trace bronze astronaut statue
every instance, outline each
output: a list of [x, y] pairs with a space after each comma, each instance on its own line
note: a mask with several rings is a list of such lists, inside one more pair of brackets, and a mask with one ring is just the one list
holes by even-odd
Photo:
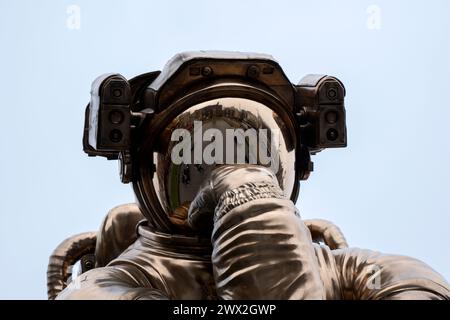
[[[307, 179], [313, 168], [310, 156], [326, 148], [345, 147], [347, 143], [344, 106], [345, 88], [337, 78], [320, 75], [308, 75], [297, 85], [293, 85], [273, 58], [267, 55], [226, 52], [189, 52], [174, 56], [162, 71], [144, 74], [128, 81], [118, 73], [100, 76], [93, 84], [91, 101], [87, 108], [83, 141], [84, 150], [91, 156], [102, 156], [119, 160], [122, 183], [132, 183], [137, 203], [119, 206], [109, 212], [98, 231], [73, 236], [59, 245], [50, 258], [48, 273], [48, 299], [449, 299], [450, 289], [446, 281], [427, 265], [415, 259], [349, 247], [341, 231], [332, 223], [322, 220], [302, 220], [294, 204], [298, 196], [299, 181]], [[81, 262], [82, 273], [72, 282], [72, 264]]]

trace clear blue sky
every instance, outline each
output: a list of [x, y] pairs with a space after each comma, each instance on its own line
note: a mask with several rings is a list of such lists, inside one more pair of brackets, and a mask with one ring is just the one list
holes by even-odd
[[[0, 298], [46, 298], [46, 271], [48, 256], [58, 243], [72, 234], [97, 229], [105, 213], [114, 206], [134, 199], [131, 186], [120, 184], [116, 162], [98, 158], [89, 158], [82, 152], [81, 141], [85, 106], [89, 99], [90, 84], [99, 74], [116, 71], [128, 77], [162, 68], [167, 60], [179, 51], [207, 49], [262, 52], [272, 54], [281, 64], [293, 83], [309, 72], [336, 75], [347, 87], [348, 148], [322, 152], [314, 158], [316, 170], [308, 181], [303, 183], [298, 205], [304, 218], [320, 217], [331, 220], [340, 226], [352, 246], [408, 255], [422, 259], [450, 280], [450, 129], [450, 2], [443, 0], [397, 1], [367, 0], [349, 1], [260, 1], [162, 1], [0, 0], [0, 104], [1, 112], [0, 141]], [[80, 10], [80, 21], [74, 20], [74, 11], [66, 11], [71, 4]]]

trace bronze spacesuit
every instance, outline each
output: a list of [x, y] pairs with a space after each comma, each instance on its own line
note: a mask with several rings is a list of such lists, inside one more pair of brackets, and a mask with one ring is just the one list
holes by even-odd
[[[343, 103], [344, 90], [340, 82], [330, 77], [311, 77], [302, 85], [293, 87], [278, 70], [279, 66], [266, 56], [200, 53], [176, 56], [161, 74], [132, 81], [128, 90], [132, 102], [130, 126], [136, 131], [132, 134], [116, 132], [124, 128], [100, 123], [105, 112], [110, 112], [108, 119], [118, 120], [117, 111], [127, 104], [126, 98], [113, 105], [108, 99], [119, 95], [116, 91], [124, 81], [116, 76], [111, 83], [100, 85], [98, 100], [92, 99], [89, 114], [97, 102], [98, 117], [91, 116], [84, 132], [91, 134], [92, 126], [98, 126], [97, 139], [84, 147], [89, 154], [114, 158], [116, 151], [121, 162], [123, 182], [132, 181], [138, 203], [116, 207], [106, 217], [98, 233], [87, 233], [72, 237], [61, 244], [51, 256], [48, 272], [49, 299], [68, 299], [450, 299], [450, 289], [445, 280], [427, 265], [415, 259], [349, 247], [340, 230], [331, 223], [323, 220], [302, 220], [294, 204], [298, 191], [297, 180], [306, 178], [312, 168], [308, 155], [327, 147], [345, 146], [346, 142]], [[170, 160], [176, 145], [169, 137], [175, 130], [182, 128], [184, 133], [197, 132], [193, 123], [201, 119], [207, 128], [215, 128], [215, 139], [230, 128], [279, 129], [281, 138], [265, 140], [264, 148], [276, 147], [269, 154], [280, 156], [276, 166], [249, 162], [251, 151], [245, 154], [245, 163], [174, 164]], [[85, 262], [83, 273], [70, 282], [70, 266], [80, 259]], [[117, 136], [138, 139], [114, 149], [112, 141], [121, 141]], [[111, 132], [112, 143], [101, 136], [103, 132]], [[122, 121], [110, 121], [116, 125], [123, 125]], [[294, 123], [297, 119], [300, 124], [296, 130]], [[281, 107], [290, 104], [302, 107]], [[200, 150], [206, 148], [202, 140]], [[184, 149], [183, 158], [189, 160]]]
[[[402, 256], [387, 255], [372, 251], [346, 247], [344, 238], [337, 237], [336, 249], [313, 242], [309, 230], [301, 219], [293, 203], [282, 195], [277, 182], [265, 168], [253, 167], [238, 167], [219, 170], [212, 180], [213, 189], [202, 192], [194, 202], [195, 210], [210, 217], [206, 210], [214, 206], [214, 201], [204, 194], [217, 192], [214, 217], [214, 227], [211, 238], [164, 234], [152, 229], [145, 222], [138, 226], [138, 237], [122, 254], [118, 254], [134, 237], [134, 232], [122, 236], [123, 245], [115, 245], [110, 241], [118, 236], [113, 230], [120, 227], [121, 219], [132, 216], [134, 221], [143, 218], [135, 204], [118, 207], [110, 212], [99, 231], [96, 252], [97, 259], [103, 259], [105, 255], [110, 255], [107, 260], [102, 260], [97, 268], [82, 274], [59, 295], [59, 299], [251, 299], [450, 299], [450, 291], [444, 279], [421, 261]], [[111, 256], [111, 251], [119, 255], [115, 258]]]

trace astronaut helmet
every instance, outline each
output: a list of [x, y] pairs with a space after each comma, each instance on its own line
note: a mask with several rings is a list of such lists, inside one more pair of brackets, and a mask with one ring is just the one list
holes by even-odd
[[307, 178], [312, 169], [310, 155], [328, 147], [342, 147], [346, 145], [345, 117], [343, 102], [345, 91], [340, 81], [335, 78], [321, 75], [306, 76], [297, 86], [290, 82], [277, 62], [269, 55], [246, 53], [204, 51], [178, 54], [169, 61], [161, 72], [153, 72], [139, 76], [128, 81], [119, 74], [111, 74], [100, 77], [93, 84], [91, 102], [86, 110], [84, 149], [90, 155], [119, 159], [122, 182], [132, 183], [140, 209], [147, 219], [150, 227], [159, 232], [188, 234], [192, 232], [186, 222], [189, 205], [214, 168], [226, 164], [256, 164], [270, 168], [277, 178], [281, 189], [287, 197], [295, 202], [299, 191], [299, 181]]

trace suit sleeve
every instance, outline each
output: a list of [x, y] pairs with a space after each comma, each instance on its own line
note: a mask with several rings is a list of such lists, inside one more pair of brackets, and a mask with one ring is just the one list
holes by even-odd
[[146, 278], [139, 269], [132, 265], [121, 265], [117, 266], [105, 267], [93, 269], [79, 276], [64, 289], [57, 297], [58, 300], [159, 300], [167, 298], [161, 291], [151, 288], [150, 284]]
[[385, 254], [375, 251], [356, 248], [331, 251], [334, 255], [343, 297], [345, 299], [370, 300], [445, 300], [450, 299], [450, 287], [443, 277], [422, 261], [405, 256]]
[[315, 255], [309, 231], [302, 221], [293, 203], [284, 197], [276, 182], [270, 183], [248, 183], [222, 194], [215, 211], [215, 221], [212, 237], [213, 251], [212, 255], [213, 269], [218, 295], [223, 299], [324, 299], [324, 289], [320, 278], [318, 265]]

